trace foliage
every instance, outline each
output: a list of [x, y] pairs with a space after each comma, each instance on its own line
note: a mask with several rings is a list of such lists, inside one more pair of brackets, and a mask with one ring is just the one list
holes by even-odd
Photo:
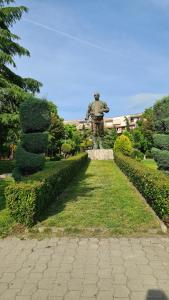
[[124, 117], [126, 124], [126, 131], [129, 132], [130, 132], [130, 124], [129, 120], [125, 115], [125, 119]]
[[88, 150], [86, 149], [91, 149], [93, 145], [93, 144], [92, 140], [87, 139], [89, 140], [85, 139], [80, 145], [80, 147], [81, 151]]
[[37, 132], [35, 133], [31, 133], [23, 134], [22, 137], [22, 147], [26, 150], [30, 152], [38, 154], [39, 153], [45, 153], [47, 148], [48, 138], [48, 134], [47, 132], [41, 133]]
[[82, 166], [86, 164], [88, 159], [86, 154], [82, 154], [68, 160], [59, 162], [49, 162], [49, 167], [47, 167], [42, 171], [34, 175], [30, 176], [23, 182], [13, 184], [7, 187], [5, 191], [5, 194], [10, 212], [11, 216], [18, 222], [26, 225], [27, 226], [32, 226], [39, 218], [44, 209], [48, 207], [49, 203], [56, 199], [58, 195], [62, 192], [70, 181], [71, 181], [72, 177], [76, 175]]
[[71, 144], [65, 143], [63, 145], [62, 143], [61, 149], [64, 154], [65, 158], [66, 158], [69, 153], [70, 155], [70, 153], [72, 150]]
[[82, 138], [80, 133], [77, 129], [75, 125], [67, 124], [64, 127], [64, 139], [63, 143], [66, 144], [70, 144], [72, 149], [71, 148], [71, 153], [74, 154], [80, 151], [80, 145], [82, 141]]
[[154, 134], [154, 146], [156, 146], [152, 149], [152, 153], [154, 157], [154, 158], [158, 165], [158, 168], [162, 170], [169, 171], [169, 116], [168, 118], [169, 112], [169, 96], [163, 98], [156, 103], [153, 108], [154, 110], [154, 125], [157, 132], [157, 134]]
[[14, 222], [13, 218], [10, 216], [9, 211], [6, 206], [6, 201], [4, 193], [5, 189], [9, 184], [13, 183], [13, 179], [10, 177], [7, 178], [2, 180], [0, 180], [0, 237], [4, 237], [10, 230]]
[[120, 153], [115, 153], [115, 161], [120, 168], [129, 178], [153, 208], [160, 218], [164, 220], [169, 217], [169, 177], [160, 171], [151, 169], [146, 167], [142, 163], [132, 159], [132, 158], [127, 157]]
[[133, 130], [133, 142], [134, 148], [135, 148], [144, 153], [146, 152], [147, 148], [147, 140], [142, 132], [142, 130], [141, 126], [139, 126]]
[[12, 25], [20, 20], [24, 12], [27, 12], [27, 8], [24, 6], [8, 6], [9, 3], [13, 3], [14, 1], [7, 0], [1, 1], [0, 2], [0, 130], [1, 134], [0, 141], [0, 156], [13, 156], [13, 149], [12, 145], [16, 144], [20, 136], [18, 111], [20, 103], [21, 103], [26, 99], [29, 94], [27, 93], [32, 93], [39, 92], [42, 85], [41, 83], [31, 78], [24, 78], [14, 73], [14, 69], [16, 66], [14, 59], [15, 56], [30, 56], [29, 51], [23, 47], [18, 43], [19, 37], [11, 32]]
[[0, 174], [11, 173], [12, 173], [13, 170], [15, 165], [15, 161], [7, 160], [0, 160]]
[[[38, 171], [43, 169], [45, 162], [45, 158], [43, 154], [37, 154], [26, 151], [21, 145], [19, 145], [16, 150], [15, 156], [16, 162], [16, 168], [21, 171], [20, 172], [23, 176], [26, 175], [31, 174]], [[16, 173], [13, 173], [13, 177], [14, 175]], [[17, 178], [15, 177], [14, 177], [15, 179]]]
[[154, 127], [153, 118], [153, 109], [151, 108], [149, 108], [145, 110], [141, 117], [141, 118], [137, 123], [137, 127], [133, 130], [129, 132], [125, 132], [124, 134], [128, 136], [133, 143], [133, 147], [138, 150], [145, 154], [146, 151], [151, 151], [151, 149], [154, 143], [153, 142]]
[[165, 150], [168, 150], [169, 152], [169, 135], [165, 134], [154, 134], [154, 144], [155, 144], [157, 148]]
[[131, 155], [132, 151], [132, 144], [129, 138], [126, 136], [122, 134], [122, 135], [119, 136], [116, 140], [114, 146], [114, 151], [117, 152], [121, 152], [126, 155]]
[[50, 114], [48, 102], [46, 100], [42, 100], [34, 97], [30, 97], [30, 98], [22, 103], [20, 107], [20, 118], [22, 130], [24, 133], [41, 132], [42, 132], [49, 128], [51, 119], [50, 118]]
[[106, 149], [112, 149], [114, 146], [115, 141], [117, 137], [117, 132], [115, 128], [111, 128], [113, 129], [109, 129], [105, 130], [104, 140], [103, 143], [103, 147]]
[[125, 130], [124, 132], [123, 130], [123, 135], [127, 136], [130, 140], [132, 143], [132, 145], [134, 141], [133, 140], [133, 133], [134, 132], [130, 131]]
[[131, 157], [139, 161], [143, 160], [144, 158], [144, 154], [140, 151], [137, 149], [133, 149], [132, 154], [131, 152]]
[[145, 154], [147, 160], [148, 157], [148, 159], [152, 159], [153, 158], [152, 151], [148, 150], [147, 150]]
[[165, 150], [161, 150], [157, 148], [152, 148], [152, 153], [155, 161], [157, 162], [159, 170], [163, 170], [168, 171], [169, 169], [169, 151]]
[[46, 101], [31, 97], [30, 99], [21, 104], [20, 109], [20, 116], [23, 134], [22, 139], [20, 144], [17, 148], [15, 157], [16, 159], [16, 168], [13, 173], [13, 175], [16, 180], [20, 179], [20, 175], [24, 176], [36, 172], [44, 168], [45, 158], [44, 153], [47, 146], [47, 140], [48, 136], [43, 131], [47, 130], [50, 124], [50, 114], [49, 107], [47, 101]]
[[47, 155], [51, 157], [56, 157], [61, 151], [62, 139], [63, 141], [64, 135], [64, 128], [63, 119], [62, 119], [59, 117], [56, 105], [51, 102], [48, 102], [51, 114], [51, 124], [49, 129], [48, 148]]

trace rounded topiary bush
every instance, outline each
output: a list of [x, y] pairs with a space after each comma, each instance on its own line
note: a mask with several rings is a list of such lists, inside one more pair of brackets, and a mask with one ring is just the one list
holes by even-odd
[[133, 150], [132, 145], [132, 143], [130, 139], [126, 136], [122, 134], [122, 135], [117, 138], [114, 145], [114, 151], [117, 152], [121, 152], [125, 155], [130, 156]]
[[22, 145], [24, 148], [26, 150], [30, 152], [38, 154], [41, 153], [45, 153], [46, 149], [47, 149], [48, 137], [48, 133], [44, 132], [46, 133], [33, 133], [23, 134], [22, 139]]
[[38, 171], [43, 169], [45, 162], [45, 156], [44, 154], [46, 150], [48, 141], [48, 134], [45, 132], [48, 128], [50, 124], [50, 111], [49, 106], [47, 101], [31, 97], [20, 105], [20, 116], [22, 131], [23, 132], [21, 142], [17, 148], [15, 156], [16, 160], [16, 168], [13, 173], [15, 180], [19, 180], [22, 176], [34, 173]]
[[50, 112], [48, 103], [46, 100], [42, 100], [35, 98], [31, 98], [27, 100], [20, 106], [20, 118], [22, 129], [24, 133], [38, 132], [42, 132], [48, 129], [48, 128], [50, 124]]
[[42, 154], [36, 154], [26, 151], [22, 146], [18, 146], [15, 154], [16, 162], [16, 167], [20, 169], [23, 176], [24, 175], [31, 174], [38, 171], [43, 169], [45, 161], [45, 156]]
[[167, 171], [169, 171], [169, 116], [169, 96], [165, 97], [161, 100], [156, 103], [153, 108], [154, 116], [154, 126], [157, 133], [153, 135], [154, 142], [154, 146], [156, 146], [152, 149], [152, 153], [155, 160], [157, 162], [158, 168]]

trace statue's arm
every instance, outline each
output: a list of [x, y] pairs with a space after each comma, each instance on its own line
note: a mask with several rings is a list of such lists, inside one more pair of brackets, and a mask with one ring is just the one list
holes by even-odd
[[86, 114], [86, 118], [84, 119], [88, 120], [90, 115], [91, 109], [91, 104], [89, 104], [88, 109]]
[[109, 112], [109, 108], [105, 102], [103, 104], [103, 112], [109, 113], [107, 112]]

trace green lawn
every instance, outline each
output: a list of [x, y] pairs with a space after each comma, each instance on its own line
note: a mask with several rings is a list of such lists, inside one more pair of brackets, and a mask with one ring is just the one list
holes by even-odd
[[13, 181], [13, 179], [10, 178], [6, 179], [0, 180], [0, 236], [8, 232], [14, 222], [12, 218], [10, 217], [8, 209], [6, 208], [6, 204], [4, 194], [5, 187]]
[[88, 229], [89, 231], [96, 230], [95, 232], [105, 232], [110, 235], [137, 235], [149, 233], [153, 229], [160, 229], [158, 221], [141, 196], [115, 164], [111, 161], [91, 161], [86, 171], [82, 170], [76, 178], [72, 182], [61, 197], [59, 201], [56, 199], [43, 217], [42, 226], [52, 226], [64, 228], [66, 232], [75, 233], [83, 233]]
[[146, 166], [152, 169], [157, 169], [157, 166], [156, 162], [152, 159], [145, 159], [147, 160], [143, 160], [142, 163]]

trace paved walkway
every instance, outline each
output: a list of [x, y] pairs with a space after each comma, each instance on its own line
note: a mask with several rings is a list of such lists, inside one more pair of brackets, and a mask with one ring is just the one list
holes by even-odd
[[128, 299], [132, 300], [155, 299], [168, 299], [169, 295], [169, 238], [160, 237], [154, 238], [145, 238], [97, 239], [93, 238], [87, 239], [77, 239], [59, 238], [45, 239], [41, 241], [33, 240], [21, 240], [14, 238], [8, 238], [4, 240], [0, 240], [0, 299], [21, 300], [32, 300], [36, 299], [41, 300], [62, 300], [74, 300], [78, 299], [85, 300], [107, 300], [111, 299], [122, 300]]

